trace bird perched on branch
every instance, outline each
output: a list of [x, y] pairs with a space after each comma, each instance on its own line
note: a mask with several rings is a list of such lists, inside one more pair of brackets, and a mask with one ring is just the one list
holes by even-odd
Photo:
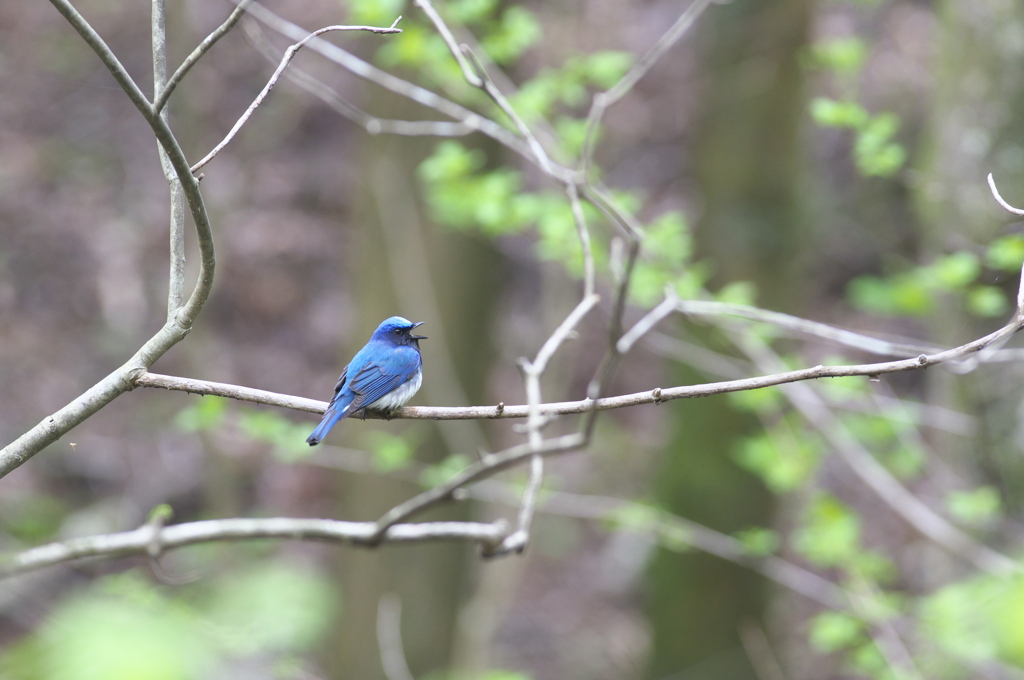
[[343, 370], [335, 387], [334, 395], [320, 423], [306, 441], [311, 446], [318, 444], [337, 422], [362, 409], [390, 412], [404, 405], [419, 389], [422, 383], [421, 357], [418, 342], [426, 337], [411, 332], [424, 322], [414, 323], [400, 316], [393, 316], [382, 322], [366, 344]]

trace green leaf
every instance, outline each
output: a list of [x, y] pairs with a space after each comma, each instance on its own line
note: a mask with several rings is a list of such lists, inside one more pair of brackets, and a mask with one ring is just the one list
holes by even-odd
[[661, 521], [662, 513], [656, 508], [640, 503], [628, 503], [617, 508], [605, 515], [605, 520], [614, 528], [638, 532], [650, 532], [655, 530]]
[[855, 37], [845, 37], [824, 41], [813, 45], [811, 51], [812, 59], [816, 65], [834, 70], [841, 75], [853, 75], [860, 71], [867, 56], [867, 47], [862, 39]]
[[245, 570], [220, 584], [204, 605], [222, 643], [234, 654], [249, 655], [260, 653], [305, 652], [312, 648], [327, 628], [332, 616], [337, 595], [330, 583], [308, 568], [281, 562], [273, 562]]
[[981, 272], [981, 263], [977, 255], [966, 251], [962, 251], [943, 256], [928, 268], [935, 275], [938, 285], [946, 290], [953, 291], [961, 290], [977, 279]]
[[1024, 261], [1024, 235], [1013, 234], [998, 238], [988, 246], [985, 257], [986, 263], [989, 267], [1003, 271], [1019, 272]]
[[751, 556], [763, 557], [775, 553], [778, 549], [781, 542], [778, 533], [773, 530], [761, 527], [752, 527], [736, 532], [735, 537], [742, 543], [745, 550]]
[[281, 461], [290, 463], [305, 459], [312, 453], [312, 448], [307, 445], [305, 441], [311, 429], [310, 423], [296, 423], [289, 420], [284, 416], [276, 412], [251, 410], [240, 413], [239, 426], [243, 433], [251, 439], [271, 445], [273, 454]]
[[998, 287], [986, 285], [980, 285], [969, 289], [967, 297], [967, 306], [969, 311], [978, 316], [987, 318], [1004, 316], [1009, 312], [1010, 305], [1004, 292]]
[[350, 21], [354, 24], [377, 26], [390, 26], [398, 17], [404, 13], [405, 0], [350, 0], [347, 4], [350, 12]]
[[[816, 447], [809, 438], [793, 441], [791, 437], [772, 436], [768, 434], [742, 439], [734, 458], [742, 466], [760, 476], [768, 487], [777, 494], [791, 491], [803, 485], [817, 468], [819, 458]], [[780, 439], [786, 444], [779, 444]]]
[[606, 90], [612, 88], [629, 70], [635, 62], [635, 56], [630, 52], [605, 50], [592, 53], [586, 59], [586, 71], [588, 80], [597, 87]]
[[210, 429], [220, 424], [223, 419], [228, 401], [225, 397], [206, 396], [199, 399], [195, 404], [184, 409], [177, 414], [174, 419], [174, 425], [179, 429], [186, 432], [193, 432]]
[[852, 559], [860, 552], [860, 518], [846, 506], [832, 496], [823, 493], [807, 507], [802, 526], [793, 533], [793, 547], [818, 566], [825, 567], [834, 567], [850, 564]]
[[469, 457], [463, 454], [452, 454], [447, 457], [437, 465], [431, 466], [424, 470], [420, 477], [420, 484], [428, 489], [439, 485], [447, 481], [469, 466], [470, 462]]
[[854, 158], [859, 171], [866, 176], [890, 177], [902, 167], [908, 157], [904, 147], [891, 141], [899, 126], [899, 119], [892, 113], [883, 113], [875, 116], [866, 124], [860, 126], [854, 145]]
[[867, 112], [860, 104], [850, 101], [840, 101], [819, 97], [812, 100], [810, 110], [813, 120], [818, 124], [825, 127], [849, 128], [858, 129], [865, 125], [870, 118]]
[[887, 279], [871, 276], [863, 276], [855, 279], [848, 285], [847, 294], [854, 306], [862, 310], [876, 314], [892, 316], [924, 316], [933, 312], [935, 303], [931, 292], [921, 277], [907, 276], [898, 276]]
[[51, 680], [188, 680], [211, 676], [218, 656], [216, 645], [202, 630], [194, 614], [157, 594], [133, 574], [100, 580], [86, 591], [63, 602], [41, 627], [34, 640], [41, 677]]
[[828, 611], [817, 615], [810, 622], [809, 636], [812, 646], [820, 652], [829, 653], [848, 648], [861, 641], [864, 637], [864, 624], [855, 617], [840, 612]]
[[385, 473], [406, 467], [412, 459], [415, 447], [403, 437], [381, 430], [374, 430], [366, 433], [364, 437], [372, 454], [373, 467], [379, 472]]
[[756, 304], [757, 290], [756, 284], [749, 281], [736, 281], [728, 283], [724, 286], [715, 294], [715, 298], [721, 302], [751, 306]]
[[524, 51], [537, 42], [542, 36], [541, 26], [534, 14], [524, 7], [516, 5], [508, 8], [502, 15], [498, 27], [488, 35], [481, 39], [481, 45], [485, 53], [497, 64], [506, 64], [520, 57]]
[[488, 19], [492, 18], [498, 5], [498, 0], [452, 0], [445, 5], [451, 19], [464, 24], [470, 24], [481, 23]]
[[952, 516], [965, 523], [973, 525], [983, 525], [997, 519], [1002, 511], [1002, 504], [1000, 495], [997, 489], [991, 486], [983, 486], [976, 489], [965, 491], [953, 491], [946, 495], [946, 506]]

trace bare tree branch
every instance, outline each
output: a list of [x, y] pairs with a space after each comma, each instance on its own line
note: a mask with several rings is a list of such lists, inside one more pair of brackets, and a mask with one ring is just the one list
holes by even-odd
[[230, 142], [256, 109], [265, 99], [297, 52], [311, 41], [328, 32], [347, 31], [364, 31], [383, 34], [401, 33], [402, 31], [395, 26], [401, 18], [400, 16], [391, 27], [386, 28], [363, 26], [349, 26], [335, 25], [322, 28], [313, 32], [287, 49], [279, 65], [263, 89], [234, 125], [222, 141], [215, 146], [208, 154], [190, 168], [193, 174], [208, 163]]
[[[44, 420], [0, 450], [0, 477], [4, 476], [25, 462], [39, 451], [82, 422], [122, 393], [132, 388], [134, 377], [144, 372], [171, 347], [185, 337], [208, 297], [212, 285], [215, 263], [211, 227], [197, 182], [188, 170], [188, 164], [180, 147], [165, 120], [155, 112], [142, 92], [104, 41], [67, 0], [51, 0], [51, 4], [61, 13], [97, 55], [146, 120], [167, 156], [181, 185], [196, 228], [200, 250], [200, 270], [197, 282], [187, 302], [169, 316], [168, 322], [123, 365], [70, 403]], [[157, 38], [157, 54], [162, 49]]]
[[434, 522], [395, 525], [388, 528], [382, 539], [377, 538], [377, 526], [371, 522], [349, 522], [325, 519], [275, 518], [244, 519], [232, 518], [192, 522], [166, 526], [147, 524], [132, 531], [59, 541], [0, 558], [0, 575], [5, 576], [88, 557], [108, 557], [128, 555], [152, 555], [195, 544], [212, 542], [263, 539], [316, 540], [362, 547], [373, 547], [383, 540], [389, 543], [412, 543], [442, 540], [453, 540], [480, 543], [486, 547], [499, 543], [508, 531], [503, 522], [489, 523], [465, 522]]
[[183, 62], [169, 79], [164, 82], [164, 78], [159, 79], [159, 86], [155, 87], [153, 109], [159, 113], [163, 112], [167, 102], [179, 83], [189, 71], [213, 46], [217, 42], [233, 28], [244, 14], [252, 0], [241, 0], [223, 23], [203, 40]]
[[699, 16], [713, 0], [694, 0], [673, 25], [652, 47], [612, 88], [605, 92], [594, 95], [586, 126], [586, 134], [582, 154], [582, 169], [584, 177], [588, 177], [596, 142], [597, 130], [607, 108], [621, 100], [661, 57], [670, 48], [683, 37]]

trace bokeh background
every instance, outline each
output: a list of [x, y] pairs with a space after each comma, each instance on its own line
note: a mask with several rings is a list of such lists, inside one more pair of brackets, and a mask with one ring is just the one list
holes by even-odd
[[[416, 678], [628, 679], [632, 678], [1021, 677], [1024, 641], [1024, 594], [1014, 578], [980, 582], [972, 565], [931, 545], [871, 494], [774, 392], [767, 406], [718, 396], [602, 414], [593, 446], [550, 462], [549, 497], [526, 555], [488, 562], [455, 543], [362, 550], [297, 543], [228, 544], [185, 549], [160, 560], [108, 559], [48, 569], [0, 582], [0, 669], [10, 678], [384, 678], [377, 613], [401, 602], [402, 654]], [[594, 161], [609, 188], [632, 194], [634, 212], [645, 225], [674, 210], [683, 214], [688, 252], [677, 259], [712, 292], [743, 281], [758, 305], [849, 328], [954, 346], [1002, 325], [1016, 291], [1020, 229], [993, 203], [984, 179], [992, 171], [1009, 201], [1023, 204], [1024, 9], [1010, 0], [939, 1], [735, 0], [711, 7], [609, 115]], [[214, 227], [218, 261], [215, 288], [191, 335], [156, 364], [154, 371], [327, 400], [343, 365], [381, 319], [393, 314], [424, 321], [426, 382], [413, 405], [524, 403], [516, 358], [532, 355], [581, 295], [580, 279], [531, 223], [514, 230], [444, 223], [420, 166], [439, 146], [434, 138], [371, 135], [304, 90], [283, 79], [235, 140], [205, 170], [202, 188]], [[95, 57], [48, 2], [0, 2], [0, 439], [8, 443], [122, 363], [162, 324], [166, 311], [168, 194], [149, 129]], [[11, 551], [62, 538], [133, 529], [160, 503], [172, 505], [176, 519], [282, 516], [370, 520], [476, 454], [522, 441], [513, 422], [346, 421], [312, 455], [302, 443], [315, 417], [141, 388], [125, 395], [0, 482], [0, 545]], [[858, 431], [904, 485], [980, 539], [1012, 555], [1019, 549], [1022, 488], [1019, 367], [1006, 362], [961, 375], [940, 368], [870, 384], [874, 418]], [[470, 31], [523, 39], [501, 63], [506, 91], [595, 51], [643, 54], [690, 3], [671, 0], [597, 0], [585, 2], [460, 3]], [[195, 66], [169, 105], [173, 126], [190, 160], [200, 158], [220, 140], [274, 71], [241, 25]], [[458, 96], [419, 10], [406, 4], [316, 1], [265, 5], [304, 28], [404, 14], [402, 36], [336, 34], [331, 41], [408, 79]], [[622, 393], [756, 373], [710, 324], [674, 318], [626, 361], [608, 392]], [[767, 581], [758, 571], [693, 549], [688, 536], [626, 509], [655, 508], [773, 552], [890, 609], [828, 618], [820, 605]], [[148, 3], [83, 0], [78, 5], [140, 83], [150, 83]], [[546, 400], [580, 399], [605, 349], [608, 297], [544, 378]], [[306, 51], [293, 62], [375, 115], [413, 120], [438, 117]], [[231, 11], [229, 2], [168, 2], [170, 61], [176, 64]], [[523, 474], [512, 471], [430, 518], [510, 517]], [[523, 172], [521, 191], [561, 190], [525, 162], [478, 135], [459, 140], [487, 160], [480, 172], [506, 167]], [[840, 353], [835, 346], [803, 341], [779, 348], [794, 365], [812, 365]], [[795, 537], [816, 529], [846, 549], [829, 563]], [[896, 397], [913, 401], [913, 428], [878, 425]], [[799, 460], [757, 442], [781, 422], [790, 430]], [[910, 659], [892, 658], [876, 636], [889, 625]], [[468, 196], [500, 226], [506, 203]], [[852, 554], [883, 555], [884, 569], [852, 567]], [[585, 116], [593, 81], [579, 102], [561, 101], [559, 111]], [[606, 253], [610, 227], [595, 220], [596, 239]], [[279, 53], [290, 41], [264, 34]]]

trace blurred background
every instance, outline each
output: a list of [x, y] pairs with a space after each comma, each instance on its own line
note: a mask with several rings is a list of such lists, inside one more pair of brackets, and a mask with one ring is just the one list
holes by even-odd
[[[829, 418], [808, 418], [791, 393], [774, 390], [629, 408], [601, 415], [590, 449], [551, 460], [532, 544], [523, 556], [483, 562], [472, 548], [454, 543], [362, 550], [300, 542], [206, 545], [146, 559], [107, 559], [51, 568], [0, 582], [0, 676], [14, 678], [400, 678], [384, 666], [403, 658], [415, 678], [561, 679], [668, 678], [1018, 678], [1024, 676], [1024, 581], [977, 566], [978, 545], [1019, 553], [1023, 491], [1020, 364], [1009, 362], [815, 384], [811, 394]], [[1006, 0], [737, 0], [710, 7], [605, 119], [593, 171], [649, 231], [626, 321], [657, 303], [666, 284], [685, 296], [747, 303], [877, 335], [954, 347], [1001, 326], [1012, 310], [1024, 248], [1020, 225], [994, 204], [984, 178], [991, 171], [1009, 202], [1024, 206], [1024, 8]], [[372, 134], [303, 88], [283, 79], [233, 142], [205, 169], [202, 188], [216, 237], [218, 278], [191, 334], [156, 364], [153, 371], [327, 400], [342, 367], [387, 315], [424, 321], [425, 386], [411, 404], [441, 406], [526, 402], [516, 358], [532, 356], [581, 295], [579, 248], [561, 186], [481, 134], [451, 139]], [[168, 197], [150, 130], [94, 55], [47, 2], [0, 3], [0, 437], [7, 444], [116, 368], [162, 325], [166, 313]], [[474, 459], [524, 439], [514, 422], [345, 421], [312, 452], [303, 442], [317, 418], [177, 392], [130, 391], [0, 482], [0, 545], [5, 551], [140, 526], [155, 505], [170, 504], [178, 521], [241, 516], [369, 520]], [[559, 161], [578, 159], [591, 94], [610, 87], [690, 5], [688, 1], [509, 2], [461, 0], [437, 5], [462, 41], [474, 37], [501, 87]], [[785, 367], [880, 360], [867, 354], [731, 319], [674, 318], [630, 354], [607, 391], [614, 394], [761, 374]], [[268, 1], [265, 6], [308, 30], [336, 23], [391, 24], [402, 13], [403, 35], [334, 34], [330, 40], [374, 64], [506, 123], [481, 95], [468, 89], [423, 12], [405, 2]], [[229, 33], [188, 75], [169, 104], [172, 126], [192, 162], [218, 143], [268, 80], [288, 40], [248, 23]], [[544, 376], [545, 401], [580, 400], [606, 348], [611, 295], [609, 254], [616, 228], [589, 210], [603, 302]], [[151, 89], [148, 3], [84, 0], [76, 3], [146, 91]], [[974, 540], [958, 554], [927, 540], [850, 468], [850, 441], [928, 507]], [[375, 117], [444, 120], [306, 50], [292, 64]], [[230, 2], [168, 2], [171, 68], [229, 14]], [[523, 471], [510, 471], [425, 519], [513, 517]], [[796, 582], [842, 595], [830, 605], [765, 577], [766, 556], [793, 568]], [[545, 432], [571, 432], [578, 422], [564, 417]], [[712, 544], [734, 550], [733, 561], [707, 553]]]

